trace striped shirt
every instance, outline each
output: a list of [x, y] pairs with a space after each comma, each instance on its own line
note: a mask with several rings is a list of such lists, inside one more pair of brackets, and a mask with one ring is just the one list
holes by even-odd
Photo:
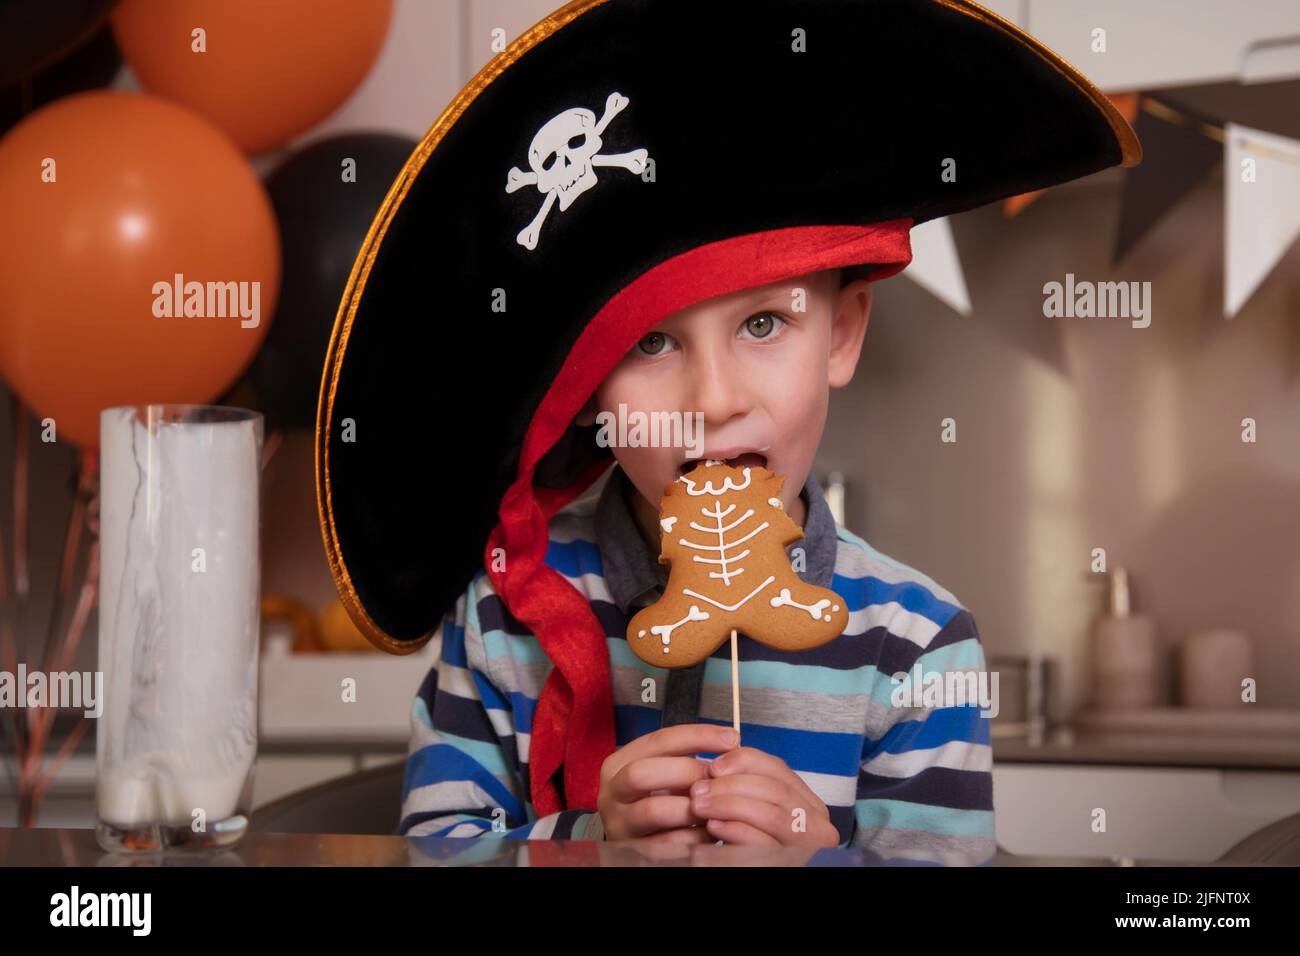
[[[781, 758], [823, 800], [844, 846], [865, 847], [885, 859], [952, 864], [987, 863], [995, 852], [989, 719], [982, 716], [979, 704], [923, 697], [919, 688], [896, 701], [900, 676], [979, 674], [986, 664], [973, 617], [954, 597], [926, 576], [883, 555], [835, 522], [817, 483], [810, 478], [801, 492], [807, 506], [804, 538], [789, 547], [795, 571], [806, 582], [831, 588], [847, 602], [850, 619], [842, 635], [819, 648], [793, 653], [770, 648], [741, 635], [738, 644], [742, 743]], [[533, 711], [552, 665], [529, 630], [511, 616], [481, 569], [435, 631], [436, 659], [414, 699], [399, 834], [558, 840], [598, 838], [604, 833], [594, 808], [578, 808], [538, 817], [528, 796], [528, 752]], [[637, 493], [616, 463], [550, 521], [547, 561], [589, 600], [607, 635], [618, 747], [660, 727], [687, 697], [687, 719], [730, 726], [732, 720], [730, 641], [699, 665], [696, 687], [683, 674], [643, 663], [628, 647], [625, 630], [632, 613], [659, 598], [667, 574], [636, 529], [626, 496]], [[646, 678], [664, 690], [664, 701], [645, 701]]]

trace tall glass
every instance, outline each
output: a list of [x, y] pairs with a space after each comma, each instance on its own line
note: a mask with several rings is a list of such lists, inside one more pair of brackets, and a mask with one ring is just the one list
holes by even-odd
[[101, 414], [99, 666], [104, 676], [103, 711], [97, 723], [97, 837], [102, 848], [118, 851], [225, 847], [237, 842], [247, 828], [257, 747], [257, 688], [260, 609], [259, 503], [263, 416], [245, 409], [197, 405], [148, 405], [105, 409]]

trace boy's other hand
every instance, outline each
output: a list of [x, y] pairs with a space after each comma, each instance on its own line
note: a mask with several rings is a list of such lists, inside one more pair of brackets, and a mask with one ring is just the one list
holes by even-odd
[[782, 759], [750, 747], [737, 747], [707, 764], [707, 778], [693, 783], [690, 789], [691, 813], [707, 819], [706, 830], [711, 836], [732, 845], [836, 847], [842, 842], [839, 832], [831, 821], [825, 804]]
[[729, 727], [699, 723], [674, 725], [644, 735], [616, 750], [602, 764], [597, 808], [608, 840], [638, 840], [649, 838], [675, 843], [717, 842], [704, 826], [705, 819], [692, 812], [689, 791], [692, 784], [709, 778], [709, 763], [694, 756], [699, 753], [720, 753], [736, 748], [735, 732]]

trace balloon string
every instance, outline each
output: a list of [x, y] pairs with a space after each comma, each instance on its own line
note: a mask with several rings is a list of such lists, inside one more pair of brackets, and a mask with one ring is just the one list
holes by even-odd
[[[17, 673], [18, 639], [25, 633], [29, 618], [30, 582], [28, 560], [28, 459], [27, 410], [15, 391], [11, 396], [12, 428], [14, 443], [13, 503], [14, 544], [13, 571], [14, 577], [12, 631], [6, 630], [6, 669], [11, 673]], [[18, 777], [16, 791], [19, 795], [20, 819], [25, 791], [25, 770], [31, 755], [28, 733], [31, 724], [30, 709], [15, 707], [12, 711], [12, 726]]]
[[[10, 601], [8, 582], [8, 570], [5, 555], [3, 528], [0, 524], [0, 665], [7, 673], [16, 674], [17, 649], [14, 628], [14, 602]], [[7, 759], [7, 753], [0, 751], [0, 763], [4, 764], [11, 792], [18, 792], [15, 764], [20, 764], [24, 756], [23, 735], [18, 720], [19, 708], [2, 708], [9, 713], [0, 715], [0, 740], [11, 736], [14, 758], [13, 762]], [[17, 410], [17, 393], [6, 391], [12, 417], [16, 420]]]
[[[72, 665], [78, 648], [84, 635], [89, 617], [98, 602], [99, 566], [99, 541], [92, 539], [84, 572], [77, 605], [65, 639], [63, 651], [59, 661], [59, 672], [67, 672]], [[84, 713], [47, 768], [41, 763], [31, 789], [28, 802], [29, 822], [23, 826], [32, 826], [46, 791], [68, 756], [75, 748], [89, 727], [89, 722]], [[42, 723], [39, 728], [39, 746], [35, 753], [41, 754], [51, 731], [55, 715], [55, 708], [49, 707], [41, 711]], [[98, 533], [97, 510], [98, 502], [97, 498], [90, 501], [88, 526], [96, 539]]]
[[[0, 721], [0, 727], [8, 727], [13, 740], [14, 761], [3, 760], [8, 778], [11, 792], [17, 793], [22, 792], [19, 784], [21, 774], [15, 774], [15, 763], [20, 769], [25, 758], [24, 737], [18, 720], [19, 708], [4, 708], [8, 713], [8, 721]], [[8, 620], [0, 620], [0, 662], [8, 673], [16, 675], [16, 650], [13, 632]]]
[[[89, 554], [84, 571], [80, 590], [72, 621], [70, 622], [58, 668], [58, 672], [67, 672], [74, 662], [76, 652], [84, 635], [89, 616], [97, 605], [99, 568], [99, 541], [91, 541], [89, 548]], [[50, 714], [54, 708], [49, 708]]]
[[[80, 464], [77, 497], [66, 541], [63, 567], [69, 569], [66, 590], [61, 575], [60, 592], [71, 590], [71, 570], [75, 568], [80, 539], [80, 527], [83, 521], [90, 533], [88, 555], [83, 571], [77, 601], [65, 635], [56, 652], [47, 648], [45, 658], [47, 673], [51, 663], [57, 664], [57, 672], [68, 672], [84, 635], [90, 614], [97, 605], [99, 576], [98, 455], [94, 450], [83, 453]], [[63, 763], [85, 733], [88, 725], [83, 716], [47, 768], [43, 756], [46, 743], [50, 737], [57, 708], [47, 707], [39, 710], [34, 719], [29, 717], [30, 736], [19, 764], [20, 826], [32, 826], [49, 785]]]
[[35, 782], [26, 805], [26, 815], [20, 825], [24, 827], [31, 827], [35, 825], [35, 817], [44, 798], [45, 793], [59, 769], [84, 735], [89, 726], [89, 719], [83, 715], [52, 761], [47, 772]]
[[[7, 565], [5, 555], [3, 525], [0, 525], [0, 612], [8, 612], [8, 580]], [[13, 406], [17, 400], [15, 394], [11, 392], [7, 392], [12, 418]], [[4, 621], [4, 617], [0, 616], [0, 621]]]
[[55, 636], [62, 619], [63, 608], [72, 587], [72, 580], [79, 551], [81, 526], [84, 520], [88, 497], [93, 493], [93, 481], [89, 482], [89, 459], [83, 456], [79, 465], [77, 488], [69, 515], [64, 537], [64, 545], [57, 584], [51, 603], [41, 656], [42, 666], [49, 673], [55, 651]]
[[271, 431], [270, 435], [268, 435], [264, 446], [261, 467], [262, 471], [266, 470], [283, 441], [283, 432], [278, 428]]
[[[27, 526], [28, 504], [28, 459], [27, 412], [21, 400], [15, 396], [13, 403], [14, 465], [14, 585], [15, 599], [22, 610], [28, 595], [30, 584], [28, 564]], [[23, 626], [21, 619], [17, 626]]]
[[9, 569], [4, 558], [4, 525], [0, 523], [0, 622], [5, 622], [12, 608], [9, 604]]

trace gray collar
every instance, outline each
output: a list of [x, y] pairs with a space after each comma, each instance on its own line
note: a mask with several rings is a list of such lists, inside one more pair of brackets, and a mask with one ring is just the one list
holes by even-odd
[[[615, 463], [598, 499], [595, 515], [595, 530], [605, 581], [616, 604], [626, 615], [634, 605], [651, 603], [659, 597], [668, 579], [668, 568], [658, 563], [658, 555], [649, 548], [641, 537], [629, 503], [629, 496], [638, 493], [621, 468]], [[833, 576], [837, 547], [836, 525], [820, 486], [809, 476], [801, 493], [807, 509], [804, 538], [791, 544], [787, 552], [801, 546], [805, 552], [806, 570], [797, 573], [804, 582], [829, 588]]]

